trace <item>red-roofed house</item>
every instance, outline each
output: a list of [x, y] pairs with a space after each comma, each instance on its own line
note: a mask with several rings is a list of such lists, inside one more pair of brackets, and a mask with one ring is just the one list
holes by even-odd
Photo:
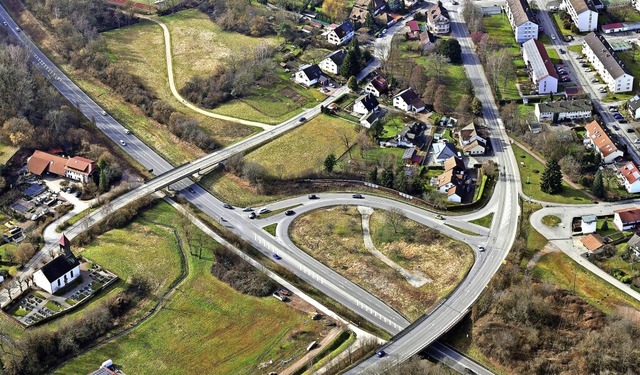
[[59, 156], [36, 150], [32, 156], [27, 160], [27, 166], [30, 173], [40, 176], [50, 173], [84, 183], [88, 183], [91, 176], [97, 168], [96, 163], [92, 160], [77, 156], [70, 158], [66, 158]]
[[406, 35], [407, 35], [407, 39], [412, 40], [416, 40], [420, 39], [420, 27], [417, 21], [415, 20], [411, 20], [406, 23], [407, 30]]
[[549, 57], [545, 47], [539, 40], [531, 39], [522, 44], [522, 54], [530, 76], [539, 94], [556, 93], [558, 86], [558, 76], [553, 64]]
[[614, 216], [613, 225], [620, 231], [632, 230], [637, 228], [638, 224], [640, 224], [640, 209], [636, 208], [629, 209], [622, 209], [614, 211]]
[[614, 23], [610, 24], [606, 24], [601, 26], [602, 31], [606, 34], [615, 32], [619, 32], [624, 31], [624, 25], [621, 23]]
[[635, 164], [631, 161], [630, 161], [622, 167], [619, 171], [619, 175], [626, 189], [630, 193], [640, 193], [640, 172]]
[[387, 93], [389, 88], [387, 82], [383, 76], [377, 76], [368, 83], [364, 88], [364, 92], [368, 94], [372, 94], [376, 97], [380, 97], [382, 94]]
[[622, 151], [618, 149], [608, 135], [599, 124], [597, 121], [593, 121], [585, 126], [586, 130], [586, 134], [588, 138], [588, 142], [596, 149], [601, 156], [604, 163], [607, 164], [613, 163], [615, 159], [624, 155]]

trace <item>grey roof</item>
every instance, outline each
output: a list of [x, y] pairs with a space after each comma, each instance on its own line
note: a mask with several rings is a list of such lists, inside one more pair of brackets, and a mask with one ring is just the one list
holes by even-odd
[[629, 240], [627, 243], [627, 244], [629, 247], [634, 246], [638, 246], [640, 243], [640, 237], [638, 234], [634, 234]]
[[512, 13], [515, 25], [518, 26], [530, 21], [533, 22], [533, 14], [527, 0], [506, 0], [507, 5], [511, 12]]
[[411, 89], [413, 88], [409, 88], [397, 94], [396, 97], [400, 97], [407, 103], [411, 105], [416, 108], [420, 108], [425, 106], [425, 105], [420, 99], [416, 93]]
[[352, 32], [354, 32], [354, 30], [353, 26], [350, 21], [347, 20], [336, 28], [334, 31], [339, 38], [343, 38], [347, 35]]
[[625, 74], [632, 75], [628, 68], [620, 61], [615, 52], [604, 37], [594, 32], [592, 32], [584, 37], [584, 42], [593, 52], [603, 65], [604, 67], [614, 79], [616, 79]]
[[379, 104], [376, 98], [373, 94], [367, 94], [358, 98], [356, 102], [361, 102], [368, 111], [372, 111], [379, 106]]
[[557, 74], [553, 65], [543, 44], [537, 40], [531, 39], [522, 44], [523, 51], [523, 55], [527, 55], [528, 60], [524, 62], [531, 66], [534, 79], [539, 80], [547, 76], [558, 78]]
[[589, 10], [594, 12], [598, 12], [594, 4], [589, 0], [567, 0], [576, 12], [576, 14], [580, 14], [584, 12]]
[[403, 154], [402, 159], [408, 159], [412, 158], [413, 155], [416, 149], [415, 147], [411, 147], [406, 149], [405, 150]]
[[341, 49], [334, 52], [327, 56], [327, 58], [331, 59], [339, 68], [341, 66], [346, 55], [345, 50]]
[[581, 99], [579, 100], [566, 100], [550, 102], [538, 103], [535, 105], [539, 107], [540, 112], [562, 113], [571, 112], [575, 112], [592, 111], [592, 103], [590, 99]]
[[585, 215], [581, 217], [581, 220], [586, 223], [592, 223], [597, 221], [597, 216], [595, 215]]
[[636, 110], [640, 108], [640, 96], [636, 95], [628, 101], [628, 106], [630, 110], [635, 112]]
[[66, 256], [62, 255], [57, 257], [42, 267], [41, 270], [46, 278], [49, 282], [53, 282], [59, 278], [79, 265], [77, 258], [73, 257], [69, 258], [69, 260]]
[[301, 69], [307, 77], [311, 80], [318, 79], [322, 74], [321, 70], [317, 64], [312, 64], [314, 65], [310, 65], [302, 67]]

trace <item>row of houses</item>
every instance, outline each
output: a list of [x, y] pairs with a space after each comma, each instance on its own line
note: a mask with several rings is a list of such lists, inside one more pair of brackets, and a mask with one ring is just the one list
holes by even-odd
[[567, 120], [586, 120], [592, 118], [593, 108], [592, 101], [589, 99], [576, 99], [572, 100], [564, 100], [540, 103], [536, 103], [534, 112], [538, 121], [544, 121], [557, 122]]
[[[367, 18], [371, 18], [376, 23], [384, 27], [389, 27], [403, 18], [400, 14], [394, 13], [385, 0], [356, 0], [351, 10], [348, 21], [352, 26], [361, 27], [367, 22]], [[433, 33], [438, 34], [447, 34], [450, 30], [450, 17], [440, 1], [428, 7], [425, 13], [427, 21], [428, 30]], [[329, 42], [338, 45], [344, 43], [339, 36], [334, 34]], [[404, 0], [405, 7], [411, 6], [408, 4], [415, 2]], [[342, 32], [338, 30], [338, 34]]]
[[593, 32], [584, 37], [583, 44], [583, 53], [596, 70], [612, 93], [628, 92], [633, 90], [633, 82], [634, 78], [630, 71], [618, 56], [611, 46], [602, 35]]

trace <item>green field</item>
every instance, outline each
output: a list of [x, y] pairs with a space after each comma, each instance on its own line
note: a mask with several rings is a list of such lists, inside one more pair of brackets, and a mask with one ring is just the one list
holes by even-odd
[[563, 62], [562, 61], [559, 56], [557, 51], [553, 48], [546, 48], [547, 53], [553, 64], [560, 64]]
[[261, 147], [245, 156], [245, 161], [256, 161], [263, 165], [271, 175], [287, 178], [299, 177], [307, 172], [317, 173], [324, 169], [323, 162], [329, 154], [333, 153], [337, 158], [347, 150], [340, 137], [345, 134], [352, 144], [356, 137], [356, 128], [360, 126], [335, 117], [324, 115], [320, 115], [293, 130]]
[[483, 227], [490, 228], [493, 220], [494, 213], [493, 212], [483, 217], [473, 220], [469, 221], [472, 223], [483, 226]]
[[[505, 14], [485, 16], [482, 20], [484, 28], [489, 35], [491, 39], [495, 41], [498, 45], [507, 50], [513, 58], [513, 62], [516, 69], [524, 64], [521, 57], [520, 47], [516, 42], [508, 20]], [[507, 100], [514, 100], [521, 99], [516, 84], [520, 80], [526, 81], [529, 77], [522, 75], [514, 79], [510, 79], [506, 80], [500, 79], [498, 84], [500, 93], [500, 99]]]
[[[271, 297], [255, 298], [241, 294], [213, 277], [210, 272], [215, 249], [218, 245], [210, 241], [203, 252], [203, 258], [189, 257], [189, 275], [168, 300], [162, 310], [126, 335], [77, 357], [55, 372], [59, 374], [85, 373], [94, 368], [106, 358], [110, 358], [127, 374], [157, 374], [160, 368], [163, 374], [211, 373], [214, 368], [216, 373], [233, 374], [246, 374], [259, 372], [258, 365], [272, 359], [277, 365], [267, 367], [266, 371], [279, 370], [280, 361], [306, 354], [305, 348], [311, 341], [319, 339], [318, 332], [323, 328], [322, 323], [312, 321], [302, 313]], [[153, 262], [158, 259], [149, 257]]]
[[512, 145], [513, 150], [517, 160], [522, 182], [523, 193], [538, 200], [557, 203], [565, 203], [580, 204], [589, 203], [592, 201], [581, 192], [568, 186], [564, 181], [562, 194], [552, 195], [545, 193], [540, 190], [540, 184], [542, 173], [546, 167], [536, 159], [516, 145]]
[[573, 35], [574, 33], [569, 29], [564, 28], [562, 18], [561, 20], [560, 16], [558, 12], [554, 13], [553, 13], [552, 17], [554, 22], [555, 22], [557, 29], [561, 34], [563, 36], [569, 35]]
[[[640, 77], [640, 50], [635, 44], [631, 50], [616, 52], [620, 58], [631, 72], [634, 77]], [[635, 91], [637, 91], [640, 86], [640, 84], [636, 78], [633, 85]], [[623, 99], [621, 94], [615, 94], [619, 99]], [[633, 94], [630, 95], [633, 96]]]
[[18, 149], [18, 147], [15, 147], [4, 143], [0, 143], [0, 164], [6, 164], [6, 163], [13, 155]]
[[[252, 49], [265, 43], [275, 47], [283, 41], [279, 38], [273, 37], [254, 38], [233, 32], [223, 31], [203, 13], [194, 9], [179, 12], [161, 18], [170, 30], [172, 45], [174, 78], [178, 89], [195, 76], [203, 76], [213, 73], [216, 67], [230, 59], [239, 58], [251, 53]], [[170, 102], [178, 108], [182, 105], [171, 95], [168, 85], [164, 47], [164, 41], [160, 27], [153, 23], [145, 21], [133, 26], [105, 33], [110, 54], [114, 60], [142, 78], [160, 97]], [[212, 111], [217, 113], [261, 122], [278, 123], [300, 112], [301, 108], [312, 106], [325, 96], [315, 90], [307, 90], [300, 88], [288, 79], [288, 74], [277, 75], [279, 82], [275, 86], [266, 88], [256, 87], [252, 95], [223, 104]], [[234, 133], [232, 129], [226, 128], [219, 134]]]

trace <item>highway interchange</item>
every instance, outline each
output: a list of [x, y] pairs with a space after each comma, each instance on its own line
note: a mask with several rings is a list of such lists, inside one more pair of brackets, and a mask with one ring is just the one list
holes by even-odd
[[[17, 31], [17, 25], [0, 6], [0, 18], [9, 23], [9, 28], [19, 41], [31, 51], [33, 60], [56, 88], [106, 135], [137, 161], [157, 176], [141, 186], [114, 200], [110, 208], [115, 210], [139, 198], [167, 187], [180, 192], [196, 207], [212, 218], [224, 224], [228, 230], [240, 236], [266, 255], [278, 254], [282, 258], [279, 262], [321, 291], [377, 326], [396, 336], [383, 349], [388, 355], [382, 358], [371, 357], [348, 372], [351, 374], [381, 370], [411, 357], [433, 343], [464, 317], [504, 260], [516, 236], [519, 213], [518, 197], [521, 193], [520, 178], [515, 158], [509, 144], [509, 139], [499, 119], [496, 105], [483, 71], [466, 29], [457, 12], [452, 12], [452, 31], [462, 46], [465, 69], [483, 106], [483, 118], [490, 131], [493, 152], [499, 167], [499, 177], [492, 197], [487, 205], [474, 213], [446, 218], [446, 223], [481, 234], [477, 236], [466, 235], [446, 226], [432, 213], [402, 202], [365, 194], [363, 199], [355, 199], [349, 194], [319, 194], [320, 200], [310, 200], [305, 197], [293, 198], [269, 205], [273, 209], [301, 205], [295, 208], [297, 214], [322, 207], [338, 205], [365, 205], [380, 209], [399, 208], [407, 217], [472, 245], [475, 255], [475, 262], [467, 276], [455, 290], [431, 312], [412, 325], [392, 308], [296, 247], [288, 238], [286, 229], [294, 218], [280, 214], [264, 220], [249, 220], [241, 210], [224, 208], [223, 203], [189, 179], [193, 175], [225, 160], [230, 156], [269, 141], [302, 123], [301, 118], [309, 119], [319, 114], [320, 105], [308, 110], [280, 124], [226, 148], [176, 168], [143, 143], [109, 115], [103, 115], [103, 110], [52, 63], [31, 41], [25, 33]], [[429, 348], [431, 355], [436, 359], [451, 358], [456, 355], [438, 343]], [[494, 212], [494, 218], [490, 230], [467, 222]], [[469, 368], [480, 374], [491, 373], [461, 356], [456, 361], [463, 364], [458, 370]], [[277, 236], [273, 237], [260, 228], [272, 222], [279, 222]], [[321, 104], [327, 105], [348, 91], [344, 86]], [[97, 210], [87, 216], [96, 221], [109, 213]], [[83, 230], [77, 225], [68, 234], [71, 238]], [[487, 252], [478, 252], [478, 245], [486, 246]]]

